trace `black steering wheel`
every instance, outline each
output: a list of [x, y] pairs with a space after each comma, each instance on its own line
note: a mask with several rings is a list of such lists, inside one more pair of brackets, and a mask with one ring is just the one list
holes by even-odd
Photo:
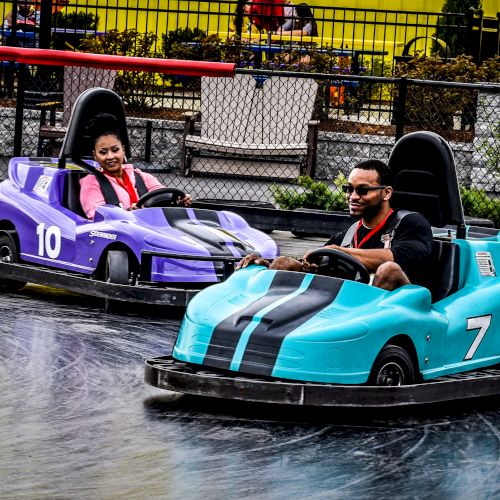
[[185, 193], [179, 189], [173, 188], [161, 188], [156, 190], [148, 192], [140, 197], [136, 204], [137, 208], [165, 207], [174, 206], [178, 206], [178, 200], [185, 197]]
[[307, 257], [308, 262], [316, 264], [318, 268], [317, 274], [341, 278], [368, 284], [370, 280], [370, 274], [365, 266], [355, 258], [348, 254], [339, 250], [327, 248], [320, 248], [309, 253]]

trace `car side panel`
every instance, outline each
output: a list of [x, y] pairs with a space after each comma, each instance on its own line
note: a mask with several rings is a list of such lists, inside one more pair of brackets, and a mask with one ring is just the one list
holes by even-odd
[[461, 267], [463, 288], [434, 306], [439, 309], [449, 318], [449, 326], [445, 345], [442, 351], [436, 352], [427, 370], [422, 374], [427, 378], [471, 370], [500, 363], [500, 280], [495, 270], [500, 270], [500, 243], [496, 240], [472, 240], [455, 241], [460, 245]]
[[75, 242], [76, 216], [68, 211], [61, 211], [58, 202], [54, 201], [53, 191], [57, 189], [55, 185], [57, 181], [56, 177], [48, 174], [59, 173], [55, 169], [47, 169], [49, 173], [44, 173], [45, 169], [35, 167], [34, 172], [39, 174], [37, 178], [43, 180], [43, 184], [34, 177], [31, 182], [39, 182], [41, 186], [37, 192], [23, 192], [8, 183], [3, 184], [0, 195], [0, 207], [2, 214], [2, 218], [13, 224], [19, 236], [21, 257], [24, 261], [87, 273], [91, 270], [75, 260]]
[[[431, 308], [430, 292], [426, 288], [410, 285], [393, 292], [389, 292], [359, 283], [299, 273], [269, 271], [256, 266], [249, 266], [230, 277], [226, 282], [201, 292], [190, 302], [174, 351], [174, 357], [181, 360], [244, 373], [315, 382], [344, 383], [365, 383], [374, 360], [380, 350], [392, 338], [404, 335], [414, 344], [418, 354], [419, 369], [423, 369], [428, 352], [443, 345], [446, 337], [447, 319]], [[430, 342], [430, 332], [438, 333]], [[282, 275], [283, 281], [276, 280]]]

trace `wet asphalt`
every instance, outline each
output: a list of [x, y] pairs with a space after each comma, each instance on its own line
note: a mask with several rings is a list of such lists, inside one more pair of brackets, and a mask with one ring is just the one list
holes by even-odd
[[[143, 381], [144, 359], [170, 353], [182, 319], [182, 310], [132, 310], [126, 315], [104, 314], [100, 300], [31, 285], [19, 292], [0, 295], [0, 498], [5, 499], [129, 498], [204, 499], [239, 498], [275, 499], [302, 498], [495, 499], [500, 497], [500, 398], [394, 411], [297, 409], [184, 397], [145, 385]], [[294, 255], [322, 240], [300, 241], [288, 238], [284, 248]]]

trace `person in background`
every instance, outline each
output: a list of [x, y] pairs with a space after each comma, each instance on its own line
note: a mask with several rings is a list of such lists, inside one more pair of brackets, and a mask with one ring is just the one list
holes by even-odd
[[295, 24], [295, 19], [296, 15], [294, 6], [291, 0], [287, 0], [284, 4], [283, 9], [283, 13], [284, 17], [283, 22], [278, 31], [280, 30], [285, 31], [292, 31]]
[[[283, 25], [278, 29], [277, 33], [281, 34], [285, 34], [293, 36], [318, 36], [317, 24], [315, 20], [311, 9], [309, 5], [305, 3], [301, 3], [294, 7], [293, 15], [284, 16], [286, 19]], [[288, 4], [288, 9], [292, 8], [292, 4]]]
[[274, 32], [278, 29], [284, 17], [283, 0], [252, 0], [251, 5], [252, 20], [259, 30], [259, 31]]
[[[288, 9], [293, 8], [292, 16], [288, 15], [284, 23], [277, 32], [285, 38], [287, 36], [298, 36], [302, 37], [317, 36], [318, 32], [317, 25], [312, 12], [308, 4], [304, 3], [299, 4], [294, 7], [290, 2]], [[289, 53], [284, 54], [284, 61], [287, 63], [298, 63], [302, 65], [308, 65], [311, 61], [311, 57], [307, 49], [306, 45], [300, 43], [300, 47], [294, 49], [299, 51], [299, 55], [294, 55], [294, 50]]]
[[[39, 13], [33, 6], [32, 1], [22, 1], [18, 2], [17, 11], [17, 16], [14, 25], [17, 29], [22, 29], [26, 31], [34, 31], [35, 27], [39, 25]], [[13, 29], [13, 10], [9, 11], [5, 17], [3, 25], [4, 29]]]
[[13, 11], [8, 12], [4, 20], [3, 26], [4, 30], [11, 30], [10, 34], [6, 36], [7, 41], [7, 45], [33, 48], [38, 46], [38, 36], [37, 32], [40, 22], [40, 17], [39, 13], [33, 6], [32, 2], [28, 1], [19, 1], [17, 9], [17, 16], [15, 22], [13, 19]]
[[[255, 33], [259, 33], [259, 30], [253, 20], [252, 15], [252, 3], [253, 2], [249, 1], [244, 3], [243, 8], [243, 15], [242, 34]], [[229, 27], [229, 31], [233, 32], [237, 31], [236, 26], [236, 21], [237, 15], [235, 14], [231, 19]]]
[[[89, 124], [87, 130], [92, 140], [94, 160], [98, 163], [100, 169], [110, 182], [117, 195], [121, 207], [127, 210], [134, 210], [139, 197], [136, 187], [136, 176], [140, 176], [149, 192], [165, 187], [152, 175], [141, 171], [130, 164], [126, 163], [124, 147], [118, 131], [118, 122], [115, 116], [105, 113], [100, 113]], [[106, 201], [98, 181], [94, 175], [90, 174], [81, 179], [80, 201], [83, 209], [89, 219], [93, 219], [97, 207], [105, 205]], [[178, 205], [189, 206], [193, 198], [187, 193], [184, 198], [178, 200]]]

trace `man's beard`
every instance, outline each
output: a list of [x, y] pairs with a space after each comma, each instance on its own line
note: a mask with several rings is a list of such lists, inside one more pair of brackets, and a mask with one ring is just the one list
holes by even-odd
[[382, 200], [378, 200], [380, 201], [375, 205], [366, 206], [361, 215], [356, 215], [355, 217], [356, 219], [371, 220], [378, 215], [382, 208]]

